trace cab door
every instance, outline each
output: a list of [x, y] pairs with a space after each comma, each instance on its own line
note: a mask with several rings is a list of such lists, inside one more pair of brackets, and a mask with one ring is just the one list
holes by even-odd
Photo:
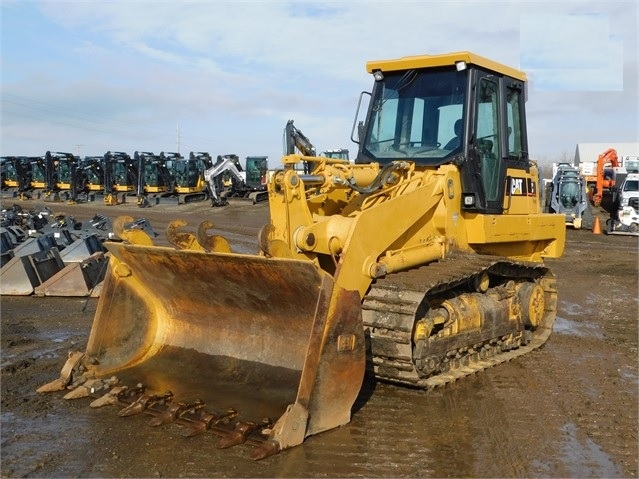
[[475, 102], [476, 113], [474, 129], [474, 143], [473, 147], [477, 163], [477, 170], [483, 193], [484, 213], [502, 213], [502, 209], [504, 193], [504, 178], [505, 166], [502, 153], [502, 115], [500, 87], [499, 77], [478, 70]]

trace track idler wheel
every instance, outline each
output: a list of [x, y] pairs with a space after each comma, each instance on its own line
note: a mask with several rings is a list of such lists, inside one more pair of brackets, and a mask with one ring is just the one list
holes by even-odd
[[522, 309], [522, 319], [525, 325], [531, 327], [535, 328], [542, 322], [545, 309], [545, 302], [544, 291], [542, 287], [539, 283], [527, 282], [521, 285], [518, 290], [518, 294]]

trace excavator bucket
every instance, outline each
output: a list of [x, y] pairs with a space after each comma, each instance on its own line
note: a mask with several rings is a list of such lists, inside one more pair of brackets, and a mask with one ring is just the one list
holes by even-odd
[[0, 295], [17, 295], [26, 296], [30, 295], [34, 292], [34, 288], [46, 281], [64, 268], [64, 264], [56, 247], [49, 249], [19, 256], [12, 257], [0, 270]]
[[[306, 437], [350, 422], [351, 408], [359, 392], [365, 371], [365, 351], [360, 299], [357, 292], [343, 290], [313, 262], [229, 253], [213, 253], [125, 243], [106, 243], [111, 256], [83, 363], [93, 377], [117, 377], [121, 384], [142, 384], [148, 390], [160, 394], [172, 393], [154, 403], [182, 400], [183, 409], [198, 410], [204, 422], [218, 413], [201, 411], [236, 411], [235, 428], [217, 443], [221, 448], [258, 437], [251, 458], [260, 459], [303, 442]], [[165, 405], [158, 423], [172, 415]], [[194, 424], [196, 430], [205, 426]]]
[[59, 271], [42, 283], [34, 288], [33, 292], [37, 296], [91, 296], [96, 292], [96, 288], [103, 279], [106, 271], [107, 259], [103, 252], [97, 252], [79, 262], [69, 262]]

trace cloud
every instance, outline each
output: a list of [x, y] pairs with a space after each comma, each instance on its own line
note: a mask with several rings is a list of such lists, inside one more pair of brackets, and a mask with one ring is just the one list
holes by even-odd
[[534, 89], [542, 91], [558, 90], [569, 91], [623, 91], [623, 40], [621, 36], [609, 34], [610, 28], [608, 15], [600, 14], [552, 14], [542, 13], [521, 16], [521, 66], [529, 72]]
[[[356, 148], [349, 140], [359, 93], [370, 88], [371, 82], [365, 70], [366, 61], [419, 54], [467, 50], [525, 70], [531, 79], [529, 117], [534, 144], [549, 152], [567, 147], [572, 152], [579, 133], [567, 124], [568, 136], [545, 138], [561, 124], [575, 119], [605, 124], [624, 140], [636, 130], [637, 53], [636, 44], [636, 6], [626, 2], [570, 2], [544, 3], [544, 15], [539, 13], [539, 3], [470, 1], [269, 2], [219, 1], [170, 2], [122, 1], [105, 2], [85, 1], [2, 2], [2, 154], [36, 154], [54, 142], [81, 143], [95, 155], [110, 149], [174, 149], [179, 131], [181, 148], [217, 153], [266, 154], [277, 159], [282, 152], [281, 137], [286, 120], [293, 119], [319, 150], [338, 147]], [[621, 100], [600, 103], [599, 96], [613, 90]], [[569, 44], [574, 35], [584, 36], [572, 52]], [[547, 25], [555, 26], [547, 39], [540, 34]], [[31, 100], [11, 103], [11, 94]], [[568, 89], [579, 90], [579, 95], [560, 95]], [[601, 107], [597, 113], [590, 110], [593, 103]]]
[[600, 69], [607, 66], [609, 31], [609, 17], [604, 14], [571, 14], [535, 13], [523, 15], [520, 20], [521, 57], [521, 66], [525, 69]]

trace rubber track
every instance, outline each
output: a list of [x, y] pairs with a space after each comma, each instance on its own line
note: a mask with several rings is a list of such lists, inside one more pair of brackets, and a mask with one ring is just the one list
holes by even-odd
[[[424, 389], [433, 389], [526, 354], [542, 346], [550, 336], [556, 314], [557, 294], [554, 276], [540, 263], [521, 262], [499, 257], [458, 253], [438, 262], [416, 269], [389, 275], [375, 282], [363, 301], [364, 328], [370, 336], [373, 344], [377, 341], [395, 342], [403, 351], [394, 357], [384, 356], [369, 357], [367, 367], [369, 373], [374, 373], [378, 379]], [[412, 358], [412, 333], [415, 314], [425, 296], [448, 291], [468, 282], [469, 278], [486, 272], [515, 280], [524, 278], [541, 279], [540, 283], [545, 293], [545, 308], [542, 325], [533, 332], [532, 340], [524, 346], [499, 353], [489, 358], [472, 360], [469, 364], [424, 378], [420, 378]]]

